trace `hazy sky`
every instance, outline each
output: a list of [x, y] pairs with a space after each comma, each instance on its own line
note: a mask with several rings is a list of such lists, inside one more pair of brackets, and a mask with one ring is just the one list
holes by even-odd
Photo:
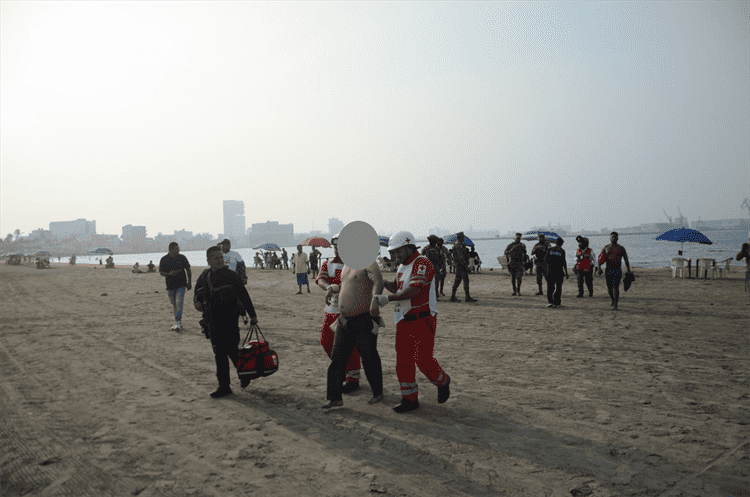
[[740, 217], [742, 198], [750, 196], [750, 2], [309, 2], [197, 2], [165, 1], [41, 2], [2, 0], [0, 8], [0, 233], [49, 228], [49, 221], [96, 220], [98, 233], [120, 235], [123, 224], [146, 225], [149, 236], [181, 229], [216, 234], [223, 231], [222, 199], [243, 200], [248, 224], [270, 220], [294, 224], [296, 232], [327, 228], [327, 218], [366, 221], [383, 233], [407, 228], [420, 236], [432, 228], [522, 230], [552, 222], [586, 230], [666, 220], [661, 209], [676, 217], [678, 205], [689, 220]]

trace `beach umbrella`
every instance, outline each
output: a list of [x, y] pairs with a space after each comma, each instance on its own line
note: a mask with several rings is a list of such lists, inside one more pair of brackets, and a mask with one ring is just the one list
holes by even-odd
[[[443, 237], [444, 243], [453, 244], [457, 243], [457, 234], [453, 234], [451, 235], [447, 235]], [[464, 239], [464, 245], [470, 246], [474, 246], [474, 242], [470, 240], [470, 238], [465, 236]]]
[[662, 234], [655, 238], [655, 240], [681, 242], [681, 252], [684, 242], [693, 242], [703, 244], [712, 244], [714, 243], [699, 231], [683, 227], [678, 229], [673, 229]]
[[548, 231], [538, 231], [529, 231], [523, 234], [522, 240], [526, 241], [537, 240], [539, 233], [545, 235], [545, 239], [551, 242], [555, 242], [560, 236], [554, 232]]
[[379, 242], [380, 246], [387, 247], [388, 247], [389, 243], [389, 237], [383, 236], [379, 236]]
[[310, 246], [327, 248], [331, 247], [330, 242], [324, 238], [320, 237], [310, 237], [306, 239], [300, 244], [303, 246]]
[[260, 250], [273, 251], [280, 251], [281, 249], [277, 244], [269, 242], [268, 242], [252, 248], [254, 249], [252, 250], [262, 249]]

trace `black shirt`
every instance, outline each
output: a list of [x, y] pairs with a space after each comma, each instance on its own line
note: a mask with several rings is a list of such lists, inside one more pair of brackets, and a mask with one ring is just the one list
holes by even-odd
[[556, 245], [549, 248], [546, 255], [547, 272], [551, 274], [560, 274], [564, 272], [563, 269], [566, 265], [566, 257], [564, 249], [561, 247]]
[[185, 256], [179, 253], [174, 259], [168, 254], [161, 258], [159, 265], [159, 272], [170, 272], [176, 269], [183, 269], [178, 276], [166, 276], [166, 286], [167, 290], [175, 290], [187, 286], [187, 278], [185, 269], [190, 268], [190, 264]]
[[225, 329], [238, 330], [238, 318], [240, 314], [240, 302], [251, 318], [257, 317], [253, 304], [240, 276], [224, 266], [221, 270], [213, 271], [205, 269], [196, 282], [194, 293], [194, 302], [201, 302], [204, 310], [204, 317], [211, 320], [211, 325], [218, 330]]

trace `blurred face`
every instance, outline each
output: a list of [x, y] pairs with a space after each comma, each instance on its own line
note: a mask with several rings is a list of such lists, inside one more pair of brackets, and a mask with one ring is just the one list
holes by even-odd
[[168, 249], [168, 252], [171, 257], [175, 257], [179, 254], [180, 248], [179, 250], [179, 245], [172, 246], [174, 247]]
[[223, 253], [227, 253], [230, 251], [231, 247], [231, 243], [229, 242], [225, 242], [225, 243], [221, 245], [221, 248]]
[[517, 244], [518, 243], [521, 241], [521, 235], [516, 234], [514, 238], [514, 240]]
[[298, 252], [298, 253], [302, 253], [302, 247], [303, 246], [299, 245], [297, 246]]
[[617, 243], [618, 239], [619, 239], [618, 234], [614, 233], [613, 232], [610, 236], [610, 239], [612, 243]]
[[224, 259], [223, 255], [221, 251], [212, 251], [207, 257], [207, 261], [209, 266], [212, 270], [216, 270], [220, 269], [224, 267]]
[[538, 237], [538, 242], [540, 243], [544, 243], [545, 241], [545, 236], [543, 234], [539, 234]]

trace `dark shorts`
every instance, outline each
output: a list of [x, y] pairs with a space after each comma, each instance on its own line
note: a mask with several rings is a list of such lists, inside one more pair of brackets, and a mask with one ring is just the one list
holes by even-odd
[[605, 278], [608, 286], [619, 287], [622, 277], [622, 272], [621, 268], [611, 269], [613, 270], [608, 269], [605, 273]]
[[308, 282], [307, 273], [298, 273], [297, 276], [297, 284], [301, 286], [302, 285], [308, 284]]

